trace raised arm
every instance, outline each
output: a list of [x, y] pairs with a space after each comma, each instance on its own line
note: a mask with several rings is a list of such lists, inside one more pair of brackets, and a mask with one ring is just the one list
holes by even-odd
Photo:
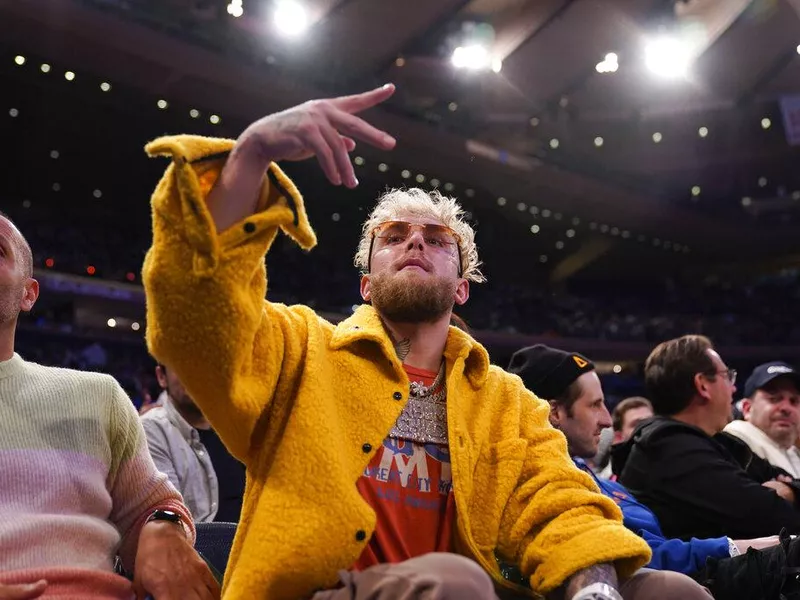
[[390, 85], [363, 94], [310, 102], [264, 118], [250, 125], [237, 141], [181, 136], [157, 139], [146, 147], [151, 155], [170, 155], [173, 161], [153, 194], [153, 243], [144, 263], [143, 279], [147, 296], [147, 342], [155, 358], [173, 368], [233, 455], [247, 464], [254, 439], [263, 439], [257, 424], [266, 422], [267, 412], [288, 397], [302, 371], [309, 325], [316, 321], [309, 309], [286, 307], [265, 302], [267, 283], [264, 257], [280, 229], [307, 250], [317, 243], [298, 191], [274, 162], [280, 160], [301, 160], [316, 155], [330, 181], [335, 184], [357, 185], [348, 153], [355, 145], [353, 137], [387, 150], [394, 145], [394, 139], [353, 115], [385, 100], [395, 91]]

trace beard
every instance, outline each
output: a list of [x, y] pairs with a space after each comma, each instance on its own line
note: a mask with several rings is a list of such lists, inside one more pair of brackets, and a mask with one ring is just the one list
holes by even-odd
[[16, 322], [19, 316], [20, 311], [20, 301], [24, 289], [24, 285], [0, 283], [0, 326], [12, 324]]
[[398, 323], [426, 323], [435, 322], [453, 308], [457, 282], [442, 276], [421, 275], [417, 273], [401, 271], [393, 274], [385, 272], [370, 275], [372, 305], [387, 320]]

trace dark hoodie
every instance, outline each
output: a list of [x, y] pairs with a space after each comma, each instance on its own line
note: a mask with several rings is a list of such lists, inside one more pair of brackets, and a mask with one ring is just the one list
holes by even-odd
[[[800, 511], [761, 483], [786, 473], [754, 455], [745, 444], [725, 434], [712, 438], [698, 428], [667, 417], [655, 417], [640, 424], [629, 441], [614, 448], [612, 452], [612, 467], [620, 482], [641, 502], [646, 505], [657, 515], [666, 536], [686, 539], [724, 536], [739, 539], [776, 535], [785, 527], [792, 533], [800, 533]], [[800, 484], [794, 482], [791, 486], [800, 500]]]

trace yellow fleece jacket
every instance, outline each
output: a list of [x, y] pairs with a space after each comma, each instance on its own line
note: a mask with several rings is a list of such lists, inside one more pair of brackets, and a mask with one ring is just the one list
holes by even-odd
[[[247, 466], [247, 483], [243, 510], [224, 583], [224, 600], [306, 599], [316, 590], [336, 586], [339, 570], [351, 568], [366, 546], [376, 525], [376, 515], [360, 495], [355, 485], [404, 407], [409, 392], [408, 378], [376, 311], [365, 305], [335, 327], [305, 306], [287, 306], [266, 301], [265, 256], [280, 229], [306, 250], [316, 244], [299, 192], [276, 165], [270, 165], [257, 213], [218, 235], [204, 201], [233, 145], [232, 141], [178, 135], [153, 141], [146, 149], [152, 155], [169, 155], [173, 160], [152, 196], [153, 244], [144, 262], [143, 279], [147, 296], [147, 340], [154, 357], [173, 368], [231, 452]], [[549, 406], [525, 389], [520, 379], [490, 364], [486, 350], [466, 333], [451, 327], [445, 349], [448, 427], [457, 518], [454, 545], [458, 552], [472, 558], [504, 586], [496, 558], [519, 567], [535, 592], [550, 592], [581, 568], [613, 561], [622, 577], [628, 576], [651, 559], [647, 543], [623, 527], [621, 513], [614, 502], [601, 494], [590, 477], [576, 468], [569, 457], [564, 436], [548, 424]]]

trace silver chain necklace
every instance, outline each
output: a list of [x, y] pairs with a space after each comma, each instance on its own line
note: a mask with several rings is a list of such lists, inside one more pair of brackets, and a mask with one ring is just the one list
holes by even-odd
[[410, 384], [409, 399], [403, 411], [389, 434], [390, 437], [399, 438], [420, 443], [448, 444], [446, 404], [446, 388], [444, 384], [445, 370], [445, 362], [442, 361], [439, 371], [433, 383], [429, 387], [413, 380]]

